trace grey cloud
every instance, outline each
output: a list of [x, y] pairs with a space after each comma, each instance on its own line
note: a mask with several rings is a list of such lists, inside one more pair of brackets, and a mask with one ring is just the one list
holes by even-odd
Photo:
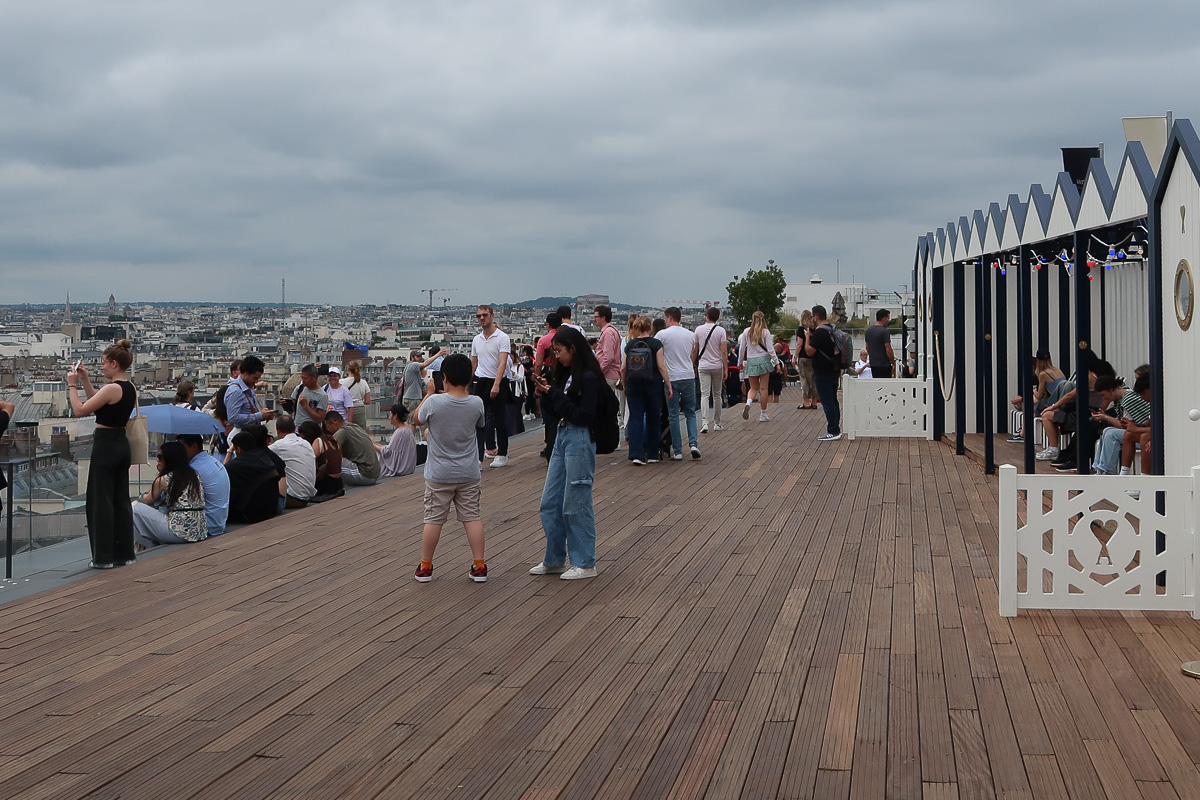
[[[841, 2], [611, 2], [579, 6], [550, 2], [354, 3], [336, 6], [313, 2], [173, 4], [144, 2], [20, 4], [0, 0], [0, 247], [6, 300], [54, 301], [68, 280], [84, 296], [106, 298], [115, 267], [151, 299], [273, 299], [283, 275], [295, 300], [417, 302], [427, 274], [462, 288], [454, 302], [519, 300], [542, 294], [601, 291], [626, 302], [720, 294], [730, 277], [774, 257], [798, 281], [834, 263], [885, 290], [907, 280], [916, 236], [1037, 182], [1050, 184], [1059, 168], [1057, 147], [1104, 140], [1119, 157], [1121, 114], [1186, 113], [1178, 77], [1196, 72], [1195, 4], [1170, 1], [1136, 8], [1117, 3]], [[327, 279], [333, 269], [351, 269], [356, 279], [339, 285]]]

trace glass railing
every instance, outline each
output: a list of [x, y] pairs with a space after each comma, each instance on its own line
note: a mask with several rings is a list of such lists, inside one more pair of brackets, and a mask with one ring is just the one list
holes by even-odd
[[[6, 577], [13, 577], [10, 566], [12, 557], [30, 553], [54, 545], [87, 536], [85, 498], [91, 443], [88, 437], [73, 444], [69, 455], [55, 452], [0, 460], [0, 469], [8, 480], [9, 488], [0, 491], [4, 507], [0, 517], [0, 533], [6, 565]], [[155, 467], [151, 465], [134, 465], [130, 471], [129, 493], [131, 501], [148, 489], [155, 475]], [[151, 461], [157, 454], [153, 435], [151, 441]]]

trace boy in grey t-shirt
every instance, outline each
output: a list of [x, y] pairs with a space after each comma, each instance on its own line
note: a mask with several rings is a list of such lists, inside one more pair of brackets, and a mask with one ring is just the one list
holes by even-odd
[[445, 394], [430, 394], [417, 409], [415, 422], [427, 426], [428, 454], [424, 469], [425, 485], [421, 562], [415, 574], [417, 582], [432, 581], [433, 558], [443, 524], [449, 519], [450, 507], [453, 502], [457, 517], [463, 524], [472, 551], [473, 565], [468, 575], [474, 582], [486, 582], [487, 574], [484, 553], [484, 532], [480, 511], [480, 465], [477, 449], [476, 429], [484, 426], [485, 413], [482, 400], [470, 393], [472, 374], [471, 362], [464, 354], [454, 354], [446, 357], [442, 365]]

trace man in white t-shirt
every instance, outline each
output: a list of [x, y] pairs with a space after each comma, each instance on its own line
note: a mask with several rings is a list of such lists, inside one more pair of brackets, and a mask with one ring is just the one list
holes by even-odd
[[490, 465], [491, 469], [508, 465], [507, 406], [511, 393], [506, 373], [511, 351], [511, 341], [508, 335], [495, 325], [493, 308], [488, 305], [479, 305], [476, 316], [482, 330], [474, 338], [471, 351], [471, 360], [474, 377], [473, 393], [482, 399], [485, 407], [486, 419], [484, 428], [477, 429], [478, 458], [483, 462], [485, 450], [485, 441], [494, 435], [497, 448], [497, 455]]
[[582, 327], [572, 322], [572, 308], [568, 305], [563, 305], [557, 308], [556, 313], [560, 316], [562, 324], [577, 330], [586, 337], [586, 333]]
[[[721, 431], [722, 387], [728, 376], [728, 335], [725, 329], [716, 323], [720, 317], [720, 309], [714, 306], [706, 310], [706, 323], [698, 327], [694, 334], [694, 350], [693, 360], [698, 360], [698, 374], [701, 390], [700, 402], [701, 418], [700, 433], [707, 433], [710, 428], [709, 417], [713, 419], [711, 427], [713, 431]], [[710, 412], [710, 398], [712, 407]]]
[[315, 485], [317, 468], [316, 459], [312, 446], [309, 442], [297, 436], [295, 421], [292, 417], [283, 416], [276, 419], [278, 439], [268, 448], [283, 460], [285, 466], [287, 483], [286, 508], [303, 508], [316, 493]]
[[667, 399], [667, 404], [672, 442], [672, 460], [683, 460], [679, 414], [682, 409], [686, 422], [690, 452], [693, 459], [698, 459], [702, 456], [698, 446], [696, 415], [697, 408], [694, 369], [692, 363], [692, 355], [696, 347], [693, 333], [681, 325], [681, 310], [677, 307], [669, 307], [663, 312], [667, 327], [657, 333], [655, 337], [662, 342], [668, 375], [671, 382], [672, 392]]

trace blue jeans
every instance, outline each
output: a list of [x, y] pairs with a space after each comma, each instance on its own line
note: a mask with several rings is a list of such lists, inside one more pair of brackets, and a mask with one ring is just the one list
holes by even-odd
[[816, 373], [814, 377], [817, 393], [827, 419], [827, 432], [832, 435], [840, 435], [840, 407], [837, 400], [838, 374], [826, 374]]
[[696, 420], [696, 412], [698, 408], [696, 393], [696, 383], [694, 379], [690, 378], [682, 380], [671, 380], [673, 394], [667, 401], [673, 452], [682, 453], [682, 440], [679, 416], [681, 409], [685, 417], [688, 436], [689, 446], [698, 446], [698, 430]]
[[629, 412], [628, 435], [629, 449], [628, 460], [639, 459], [658, 458], [659, 425], [661, 405], [664, 393], [662, 381], [649, 381], [647, 382], [628, 382], [626, 386], [626, 395]]
[[1107, 427], [1101, 430], [1099, 450], [1094, 466], [1097, 472], [1110, 475], [1115, 475], [1119, 473], [1121, 450], [1124, 438], [1125, 430], [1121, 428]]
[[595, 523], [592, 494], [595, 468], [595, 446], [586, 427], [567, 424], [559, 429], [551, 456], [540, 506], [540, 516], [546, 538], [546, 547], [543, 563], [549, 566], [562, 566], [569, 555], [572, 566], [584, 568], [595, 567]]

